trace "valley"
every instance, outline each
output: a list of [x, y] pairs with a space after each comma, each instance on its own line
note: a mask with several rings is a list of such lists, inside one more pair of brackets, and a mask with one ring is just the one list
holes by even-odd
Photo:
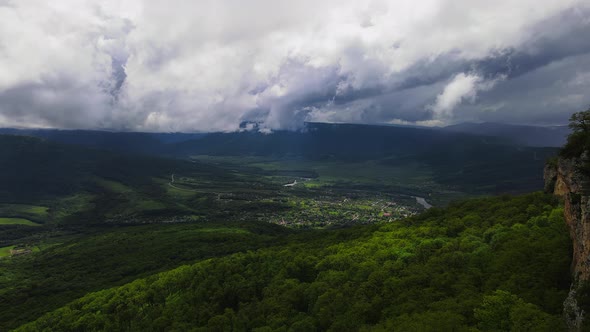
[[[307, 148], [287, 149], [280, 153], [272, 145], [286, 135], [297, 145], [310, 137], [287, 134], [248, 136], [240, 151], [210, 150], [207, 136], [201, 136], [195, 141], [176, 141], [163, 150], [130, 152], [55, 142], [26, 136], [0, 136], [0, 146], [11, 159], [0, 165], [4, 185], [0, 190], [0, 331], [20, 327], [27, 332], [46, 328], [46, 323], [64, 330], [77, 330], [68, 319], [89, 319], [75, 301], [90, 301], [113, 319], [111, 324], [124, 324], [121, 317], [138, 313], [121, 313], [93, 297], [137, 286], [137, 295], [153, 293], [154, 308], [176, 294], [150, 290], [153, 278], [165, 278], [169, 290], [180, 288], [182, 275], [196, 265], [215, 273], [217, 264], [243, 260], [266, 261], [275, 267], [251, 266], [263, 278], [251, 285], [250, 274], [234, 287], [250, 289], [246, 294], [237, 290], [211, 297], [211, 311], [190, 324], [206, 330], [226, 319], [247, 329], [263, 326], [262, 322], [243, 320], [241, 310], [258, 310], [258, 301], [285, 301], [270, 328], [281, 330], [281, 326], [314, 326], [320, 330], [337, 328], [340, 314], [316, 311], [320, 301], [337, 301], [341, 297], [355, 298], [358, 307], [348, 314], [356, 323], [368, 326], [403, 326], [416, 319], [441, 319], [452, 326], [477, 325], [482, 318], [460, 307], [444, 310], [440, 307], [453, 296], [464, 297], [450, 281], [418, 279], [441, 258], [445, 263], [439, 266], [454, 266], [453, 259], [468, 265], [463, 282], [473, 298], [464, 306], [476, 306], [498, 288], [507, 291], [552, 323], [569, 279], [556, 273], [568, 264], [567, 235], [560, 226], [559, 207], [552, 198], [539, 194], [485, 198], [498, 193], [514, 194], [542, 188], [543, 157], [553, 155], [556, 150], [489, 143], [489, 139], [465, 140], [463, 134], [444, 134], [445, 139], [455, 142], [439, 152], [418, 148], [416, 154], [404, 151], [409, 142], [368, 153], [362, 147], [348, 149], [346, 154], [331, 153], [334, 142], [344, 138], [338, 126], [319, 136], [325, 146], [309, 155]], [[541, 273], [536, 267], [512, 281], [485, 268], [475, 261], [489, 260], [506, 238], [499, 234], [515, 227], [526, 227], [513, 241], [523, 241], [535, 227], [542, 227], [543, 236], [556, 236], [533, 256], [548, 260], [558, 269], [542, 272], [544, 285], [522, 292], [518, 285], [532, 273]], [[381, 295], [393, 291], [391, 301], [380, 297], [362, 300], [345, 289], [366, 288], [370, 279]], [[434, 282], [449, 288], [433, 298], [427, 297], [416, 287]], [[417, 303], [430, 303], [421, 310], [399, 302], [412, 294], [418, 296]], [[296, 298], [280, 300], [272, 295], [284, 287], [296, 287], [289, 292]], [[98, 330], [145, 329], [139, 326], [108, 325], [95, 325]], [[236, 133], [214, 136], [219, 145], [228, 148]], [[503, 270], [517, 258], [508, 253], [494, 266]], [[376, 139], [365, 127], [359, 127], [357, 138]], [[380, 141], [397, 135], [398, 128], [386, 128]], [[161, 327], [185, 322], [185, 318], [169, 318]], [[362, 259], [353, 261], [349, 252], [357, 251]], [[134, 325], [148, 318], [133, 315]], [[388, 282], [383, 273], [398, 276]], [[393, 324], [384, 317], [399, 317]], [[203, 301], [202, 295], [186, 301]], [[134, 304], [120, 304], [134, 310]], [[105, 295], [113, 300], [120, 295]], [[95, 317], [92, 325], [103, 320]]]
[[0, 0], [0, 332], [590, 332], [590, 59], [590, 0], [537, 1], [322, 1], [54, 0]]

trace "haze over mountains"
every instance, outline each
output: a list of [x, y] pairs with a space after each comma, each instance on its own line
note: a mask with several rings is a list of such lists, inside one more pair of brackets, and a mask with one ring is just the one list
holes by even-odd
[[449, 126], [443, 128], [444, 130], [489, 136], [500, 137], [524, 146], [551, 147], [560, 147], [565, 144], [567, 136], [571, 131], [567, 126], [544, 126], [546, 127], [534, 126], [516, 125], [496, 123], [462, 123]]
[[[415, 169], [424, 167], [438, 184], [457, 187], [460, 191], [485, 193], [524, 192], [542, 188], [542, 170], [545, 160], [557, 152], [552, 146], [560, 145], [565, 128], [526, 127], [492, 124], [466, 124], [459, 126], [441, 128], [312, 123], [307, 123], [304, 131], [275, 131], [271, 133], [262, 133], [255, 130], [225, 133], [184, 134], [180, 133], [129, 133], [98, 131], [34, 130], [1, 129], [0, 133], [16, 135], [33, 135], [50, 142], [115, 152], [114, 159], [126, 160], [127, 165], [136, 164], [139, 173], [141, 162], [133, 159], [133, 155], [141, 155], [186, 160], [195, 156], [229, 157], [233, 159], [250, 157], [328, 163], [364, 163], [371, 161], [386, 168]], [[104, 152], [80, 149], [70, 151], [79, 157], [63, 155], [55, 161], [73, 161], [65, 169], [76, 167], [82, 159], [104, 160], [106, 156]], [[142, 170], [145, 174], [158, 174], [165, 177], [165, 171], [175, 169], [174, 163], [168, 162], [169, 166]], [[77, 174], [73, 172], [55, 172], [65, 178], [45, 178], [53, 183], [70, 183], [73, 178], [68, 178], [68, 173]], [[290, 168], [289, 172], [305, 174], [316, 172], [309, 165], [299, 169]], [[115, 163], [107, 168], [118, 173], [125, 170]], [[21, 164], [29, 164], [27, 154], [23, 151]], [[44, 154], [50, 161], [52, 153], [46, 150]], [[36, 169], [32, 169], [30, 174], [35, 174]], [[35, 159], [35, 152], [29, 151]]]
[[[460, 133], [478, 136], [487, 136], [508, 144], [536, 147], [559, 147], [563, 145], [569, 132], [568, 126], [554, 126], [548, 127], [515, 125], [495, 123], [465, 123], [444, 127], [388, 126], [344, 124], [307, 123], [302, 131], [277, 131], [270, 133], [260, 133], [255, 130], [232, 133], [153, 133], [77, 130], [0, 128], [0, 134], [34, 136], [60, 143], [72, 144], [105, 149], [138, 153], [167, 154], [189, 153], [191, 148], [198, 152], [205, 152], [217, 154], [229, 149], [238, 154], [259, 153], [303, 153], [303, 149], [319, 149], [322, 144], [331, 144], [335, 151], [357, 147], [374, 151], [381, 149], [391, 149], [395, 145], [399, 149], [415, 149], [417, 145], [435, 143], [440, 144], [448, 141], [463, 139], [466, 135], [454, 135], [450, 133]], [[243, 141], [236, 137], [251, 139]], [[277, 139], [285, 141], [280, 143]]]

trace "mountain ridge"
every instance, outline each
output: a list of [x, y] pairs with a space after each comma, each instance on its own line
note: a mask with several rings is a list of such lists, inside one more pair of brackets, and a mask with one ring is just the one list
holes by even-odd
[[345, 131], [354, 136], [381, 133], [383, 138], [392, 137], [403, 139], [403, 134], [415, 138], [423, 135], [438, 139], [447, 139], [454, 134], [468, 136], [455, 136], [467, 139], [490, 139], [507, 144], [535, 147], [558, 147], [562, 146], [569, 131], [566, 126], [554, 126], [550, 127], [515, 125], [495, 123], [464, 123], [443, 127], [434, 127], [376, 124], [326, 123], [314, 122], [306, 122], [304, 127], [298, 131], [277, 130], [269, 133], [261, 133], [255, 128], [251, 130], [242, 130], [234, 132], [188, 133], [154, 132], [126, 132], [103, 130], [36, 129], [0, 128], [0, 134], [4, 134], [41, 137], [55, 142], [93, 147], [118, 151], [148, 154], [170, 154], [169, 149], [181, 149], [191, 143], [196, 144], [203, 138], [226, 136], [258, 136], [263, 137], [269, 134], [273, 137], [282, 136], [302, 137], [319, 130], [324, 132]]

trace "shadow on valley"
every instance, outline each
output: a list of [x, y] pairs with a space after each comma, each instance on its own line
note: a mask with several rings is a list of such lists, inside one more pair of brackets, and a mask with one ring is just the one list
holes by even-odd
[[542, 170], [546, 159], [556, 154], [556, 149], [518, 145], [508, 139], [433, 129], [345, 125], [309, 124], [302, 132], [182, 134], [117, 133], [74, 131], [5, 131], [15, 135], [0, 135], [0, 275], [0, 330], [143, 330], [203, 330], [309, 331], [376, 330], [428, 331], [434, 325], [443, 330], [564, 330], [560, 309], [569, 287], [570, 243], [559, 203], [551, 196], [537, 193], [515, 196], [481, 197], [498, 193], [520, 193], [543, 189]]

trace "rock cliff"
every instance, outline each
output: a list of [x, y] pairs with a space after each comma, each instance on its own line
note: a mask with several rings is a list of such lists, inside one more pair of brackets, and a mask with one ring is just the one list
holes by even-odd
[[[587, 155], [580, 158], [560, 158], [555, 162], [548, 163], [545, 167], [544, 173], [545, 185], [545, 191], [553, 194], [563, 199], [564, 205], [564, 217], [568, 226], [573, 245], [572, 270], [573, 281], [569, 296], [564, 303], [564, 311], [569, 328], [573, 331], [582, 331], [582, 324], [584, 320], [585, 310], [577, 305], [581, 292], [585, 292], [590, 278], [590, 177], [581, 171], [583, 165], [589, 159]], [[583, 325], [588, 325], [587, 321]]]
[[584, 281], [590, 280], [590, 178], [579, 171], [581, 163], [581, 159], [567, 159], [559, 158], [556, 163], [548, 163], [545, 168], [544, 174], [545, 182], [545, 190], [562, 198], [564, 202], [564, 216], [569, 229], [573, 244], [573, 254], [572, 271], [574, 278]]

